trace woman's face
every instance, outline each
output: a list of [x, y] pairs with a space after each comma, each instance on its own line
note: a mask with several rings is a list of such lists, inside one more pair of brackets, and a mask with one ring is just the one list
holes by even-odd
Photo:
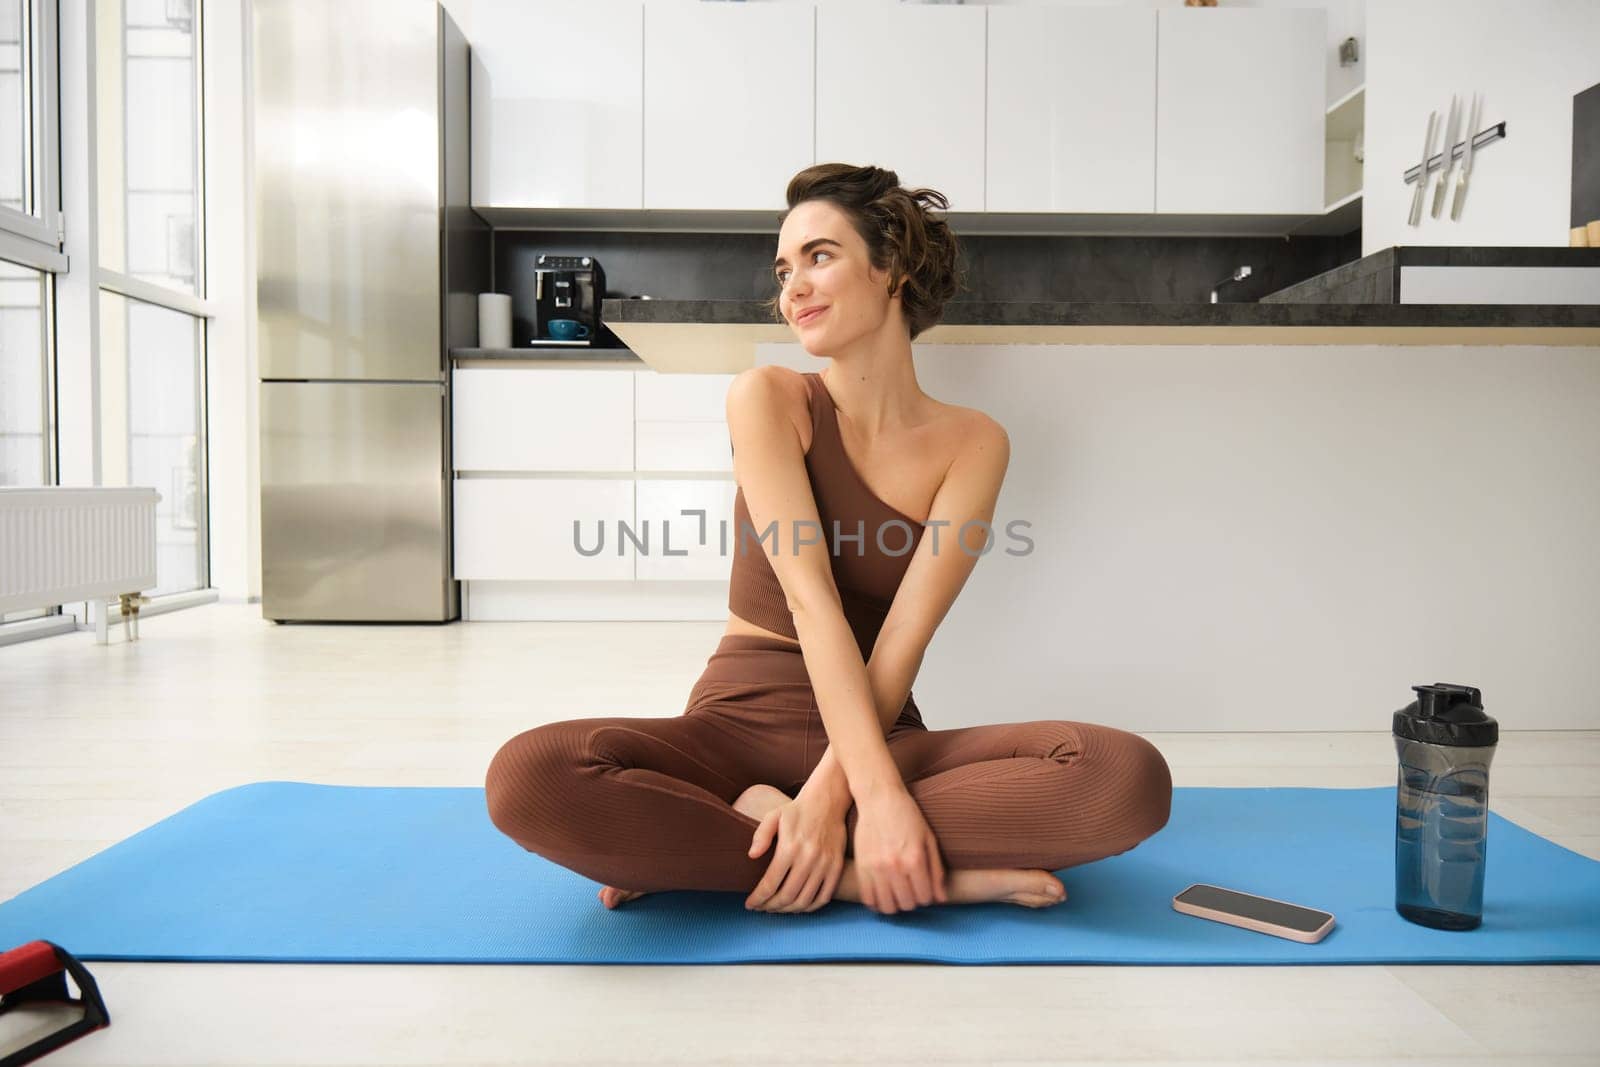
[[832, 355], [861, 337], [882, 331], [899, 298], [887, 294], [888, 272], [871, 268], [866, 245], [841, 209], [826, 201], [806, 201], [794, 207], [786, 218], [780, 232], [773, 278], [780, 287], [779, 310], [804, 347], [814, 355]]

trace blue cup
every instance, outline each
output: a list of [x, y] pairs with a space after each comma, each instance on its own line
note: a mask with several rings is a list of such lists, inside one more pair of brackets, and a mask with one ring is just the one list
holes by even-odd
[[548, 320], [546, 324], [547, 331], [552, 338], [560, 340], [579, 340], [588, 338], [590, 334], [590, 328], [577, 320], [561, 318]]

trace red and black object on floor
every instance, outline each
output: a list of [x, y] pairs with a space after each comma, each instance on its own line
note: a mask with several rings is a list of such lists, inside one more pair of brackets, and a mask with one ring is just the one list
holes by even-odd
[[[24, 1047], [0, 1056], [0, 1067], [20, 1067], [95, 1030], [109, 1025], [110, 1019], [94, 979], [78, 960], [53, 942], [41, 940], [28, 943], [0, 955], [0, 1015], [27, 1004], [60, 1004], [82, 1006], [84, 1013], [80, 1019]], [[66, 979], [70, 973], [81, 994], [79, 998], [69, 997]]]

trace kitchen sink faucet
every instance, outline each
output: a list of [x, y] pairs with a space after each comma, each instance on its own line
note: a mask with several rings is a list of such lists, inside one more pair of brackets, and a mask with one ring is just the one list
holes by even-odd
[[1218, 303], [1217, 289], [1230, 282], [1237, 282], [1251, 275], [1253, 269], [1248, 265], [1243, 265], [1236, 269], [1231, 276], [1220, 281], [1210, 291], [1210, 303]]

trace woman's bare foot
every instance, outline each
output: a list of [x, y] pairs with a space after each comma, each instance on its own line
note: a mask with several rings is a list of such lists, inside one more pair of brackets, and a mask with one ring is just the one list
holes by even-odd
[[[1060, 881], [1051, 872], [1040, 869], [947, 869], [945, 903], [954, 904], [994, 902], [1006, 902], [1034, 908], [1060, 903], [1066, 899], [1066, 893]], [[734, 803], [735, 810], [759, 820], [763, 815], [793, 798], [775, 787], [758, 783], [746, 790]], [[854, 860], [847, 858], [832, 898], [860, 902], [861, 898]], [[599, 892], [601, 899], [609, 909], [646, 894], [606, 887]]]
[[955, 869], [947, 872], [947, 903], [1009, 902], [1028, 907], [1039, 908], [1063, 902], [1067, 898], [1064, 886], [1050, 871], [1039, 869]]
[[[946, 903], [1008, 902], [1035, 908], [1062, 902], [1066, 897], [1064, 887], [1051, 872], [1039, 869], [957, 869], [946, 871]], [[733, 806], [758, 820], [767, 812], [791, 799], [775, 787], [759, 784], [745, 792]], [[847, 859], [832, 898], [861, 902], [854, 859]]]
[[[946, 900], [938, 903], [959, 904], [1002, 902], [1037, 908], [1060, 903], [1066, 899], [1066, 892], [1060, 881], [1051, 872], [1041, 869], [968, 868], [946, 870]], [[860, 902], [861, 898], [854, 859], [847, 860], [833, 897]]]
[[612, 909], [621, 904], [646, 894], [644, 891], [629, 891], [607, 886], [599, 890], [599, 898], [608, 909]]

